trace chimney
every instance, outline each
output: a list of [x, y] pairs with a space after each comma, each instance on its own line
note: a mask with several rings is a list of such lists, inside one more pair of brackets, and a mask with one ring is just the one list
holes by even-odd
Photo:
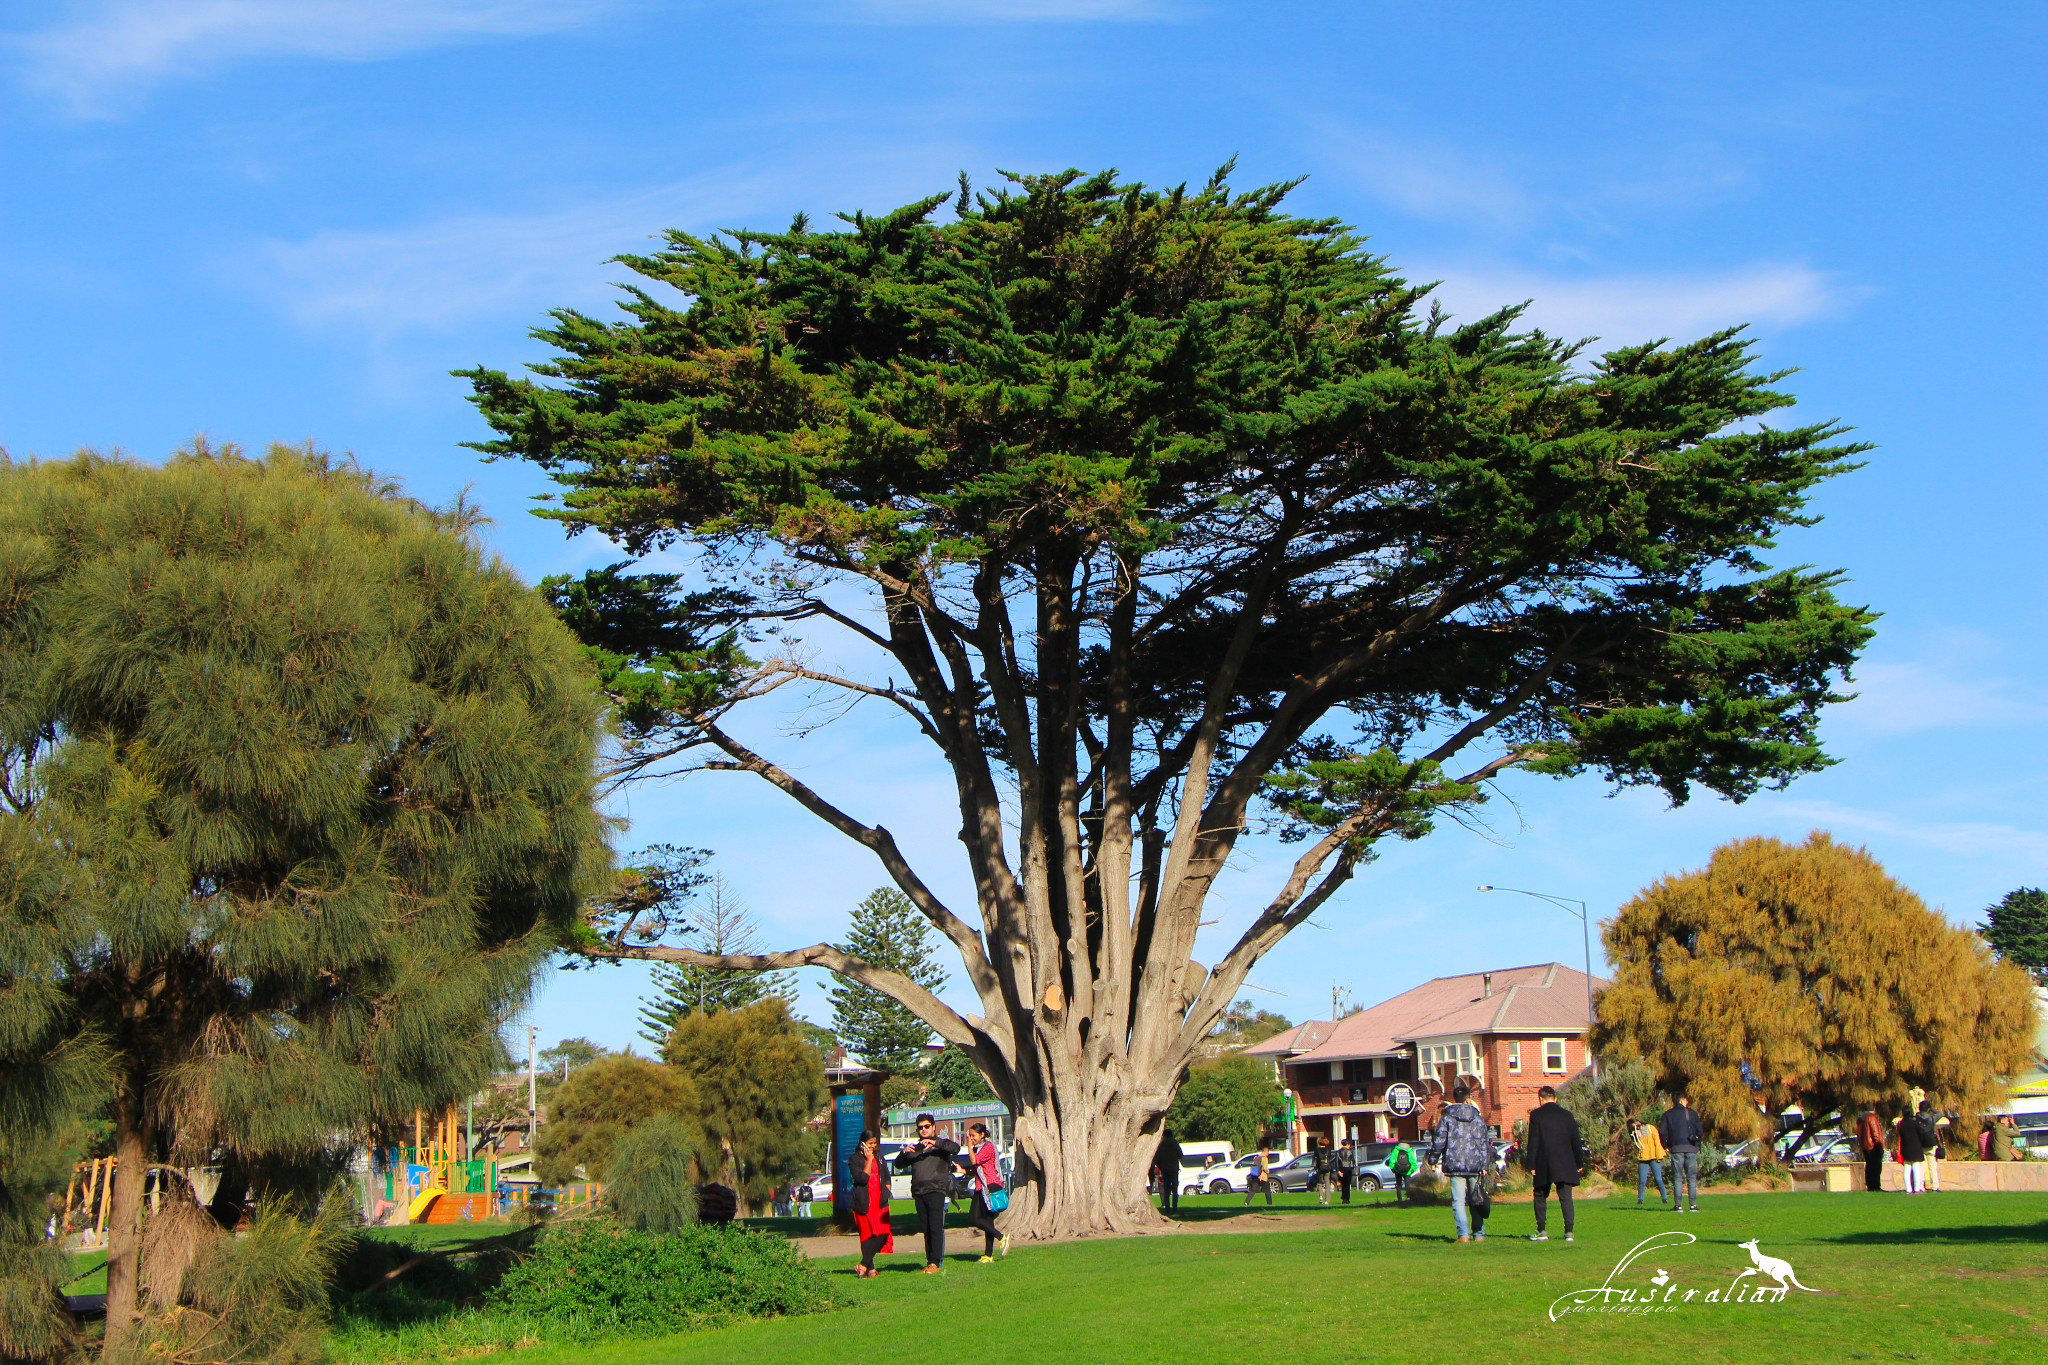
[[1492, 972], [1487, 972], [1482, 974], [1483, 990], [1483, 998], [1490, 998], [1492, 993]]

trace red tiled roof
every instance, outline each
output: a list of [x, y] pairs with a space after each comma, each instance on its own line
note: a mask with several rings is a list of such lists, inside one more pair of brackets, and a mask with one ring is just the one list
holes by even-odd
[[1329, 1021], [1310, 1021], [1285, 1030], [1262, 1042], [1248, 1046], [1241, 1050], [1241, 1055], [1286, 1057], [1290, 1054], [1314, 1048], [1328, 1036], [1332, 1026]]
[[[1344, 1060], [1394, 1054], [1407, 1040], [1456, 1033], [1581, 1033], [1588, 1025], [1585, 973], [1557, 962], [1492, 971], [1492, 996], [1485, 995], [1484, 972], [1437, 978], [1337, 1022], [1316, 1045], [1288, 1060], [1307, 1062]], [[1596, 992], [1608, 983], [1596, 977], [1592, 983]]]

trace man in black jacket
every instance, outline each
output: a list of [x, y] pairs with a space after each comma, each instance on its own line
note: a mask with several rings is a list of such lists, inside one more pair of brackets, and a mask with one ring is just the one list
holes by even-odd
[[1182, 1150], [1171, 1128], [1163, 1128], [1155, 1153], [1154, 1168], [1159, 1174], [1161, 1194], [1160, 1208], [1164, 1213], [1177, 1210], [1180, 1193], [1180, 1168], [1182, 1160]]
[[1675, 1106], [1665, 1112], [1658, 1122], [1659, 1132], [1673, 1165], [1673, 1195], [1679, 1211], [1698, 1211], [1697, 1196], [1698, 1152], [1705, 1135], [1700, 1116], [1690, 1105], [1689, 1095], [1680, 1094]]
[[1554, 1185], [1563, 1221], [1563, 1240], [1573, 1243], [1575, 1214], [1573, 1191], [1581, 1179], [1581, 1133], [1575, 1117], [1556, 1101], [1556, 1089], [1546, 1085], [1537, 1092], [1541, 1104], [1528, 1115], [1525, 1161], [1534, 1178], [1534, 1211], [1536, 1226], [1532, 1241], [1547, 1241], [1546, 1214], [1548, 1197]]
[[921, 1114], [916, 1121], [918, 1140], [898, 1153], [892, 1163], [898, 1170], [908, 1171], [912, 1178], [912, 1195], [923, 1231], [927, 1264], [924, 1269], [925, 1274], [940, 1273], [944, 1254], [946, 1213], [954, 1182], [954, 1160], [960, 1149], [956, 1142], [937, 1136], [936, 1122], [931, 1114]]

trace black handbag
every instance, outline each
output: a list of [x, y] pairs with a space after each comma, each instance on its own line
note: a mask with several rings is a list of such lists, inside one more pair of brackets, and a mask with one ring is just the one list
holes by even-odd
[[1468, 1213], [1481, 1222], [1490, 1216], [1493, 1199], [1494, 1172], [1490, 1169], [1477, 1179], [1475, 1184], [1468, 1186], [1466, 1201]]

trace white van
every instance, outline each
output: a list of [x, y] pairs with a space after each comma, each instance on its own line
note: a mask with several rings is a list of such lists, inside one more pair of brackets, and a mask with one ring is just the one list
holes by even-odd
[[1209, 1167], [1233, 1162], [1236, 1156], [1233, 1145], [1227, 1141], [1197, 1141], [1181, 1143], [1181, 1165], [1179, 1184], [1183, 1194], [1199, 1194], [1208, 1184], [1205, 1173]]

